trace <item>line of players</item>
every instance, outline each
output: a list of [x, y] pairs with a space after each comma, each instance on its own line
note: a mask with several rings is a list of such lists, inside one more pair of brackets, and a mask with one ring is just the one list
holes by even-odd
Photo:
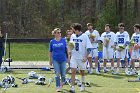
[[[139, 70], [140, 68], [140, 25], [138, 24], [136, 24], [132, 27], [134, 28], [134, 32], [130, 40], [129, 32], [125, 31], [125, 27], [124, 23], [119, 23], [118, 26], [119, 31], [115, 34], [114, 32], [110, 30], [110, 25], [108, 24], [105, 25], [105, 32], [102, 33], [100, 37], [100, 35], [98, 31], [93, 29], [93, 24], [91, 23], [87, 23], [87, 27], [88, 29], [85, 33], [89, 38], [93, 48], [88, 56], [88, 60], [90, 68], [89, 73], [91, 74], [93, 73], [93, 69], [92, 58], [94, 57], [95, 66], [96, 72], [97, 74], [101, 74], [100, 73], [98, 69], [98, 45], [99, 47], [98, 43], [102, 43], [103, 49], [103, 72], [105, 73], [109, 71], [106, 67], [107, 61], [108, 60], [110, 60], [111, 64], [111, 68], [112, 74], [119, 74], [120, 62], [121, 59], [124, 59], [125, 61], [125, 71], [126, 75], [130, 75], [130, 71], [128, 69], [128, 60], [129, 56], [128, 54], [129, 50], [132, 50], [130, 51], [131, 55], [131, 65], [132, 69], [131, 74], [132, 75], [136, 74], [135, 67], [135, 60], [139, 60]], [[73, 33], [74, 35], [73, 30], [73, 26], [71, 26], [71, 29], [67, 30], [67, 38], [71, 39], [70, 38]], [[114, 55], [117, 60], [117, 69], [114, 69]], [[77, 46], [76, 46], [77, 48], [79, 47]], [[130, 49], [129, 48], [130, 46]]]
[[[84, 72], [86, 69], [86, 61], [87, 59], [90, 65], [90, 74], [94, 73], [93, 72], [92, 56], [94, 59], [96, 71], [97, 74], [101, 74], [100, 73], [98, 70], [98, 43], [102, 43], [103, 47], [103, 57], [104, 61], [103, 64], [104, 66], [103, 71], [105, 72], [107, 71], [106, 66], [106, 62], [109, 58], [111, 61], [111, 69], [113, 74], [119, 74], [120, 60], [121, 59], [125, 59], [125, 64], [126, 68], [125, 69], [125, 73], [128, 74], [128, 61], [127, 61], [129, 45], [131, 45], [132, 48], [131, 59], [132, 74], [135, 74], [135, 70], [134, 69], [135, 65], [134, 64], [134, 60], [137, 59], [139, 60], [140, 56], [140, 25], [138, 24], [136, 24], [132, 27], [134, 27], [134, 33], [131, 38], [131, 41], [128, 32], [124, 30], [124, 25], [123, 23], [119, 23], [118, 26], [119, 30], [116, 34], [110, 30], [110, 25], [108, 24], [105, 25], [105, 32], [101, 34], [101, 38], [98, 31], [97, 30], [93, 30], [93, 26], [92, 23], [88, 23], [87, 26], [88, 30], [84, 33], [80, 30], [82, 30], [82, 28], [81, 24], [77, 23], [74, 23], [71, 27], [71, 29], [67, 31], [68, 50], [69, 54], [68, 55], [68, 60], [71, 70], [71, 84], [70, 91], [71, 93], [75, 93], [75, 86], [74, 88], [75, 82], [75, 77], [77, 68], [77, 66], [80, 71], [81, 76], [81, 80], [82, 84], [80, 88], [80, 91], [84, 91], [85, 89], [85, 85], [84, 87], [85, 81], [85, 72]], [[114, 70], [114, 51], [116, 51], [116, 56], [115, 54], [117, 61], [117, 68], [118, 69]]]

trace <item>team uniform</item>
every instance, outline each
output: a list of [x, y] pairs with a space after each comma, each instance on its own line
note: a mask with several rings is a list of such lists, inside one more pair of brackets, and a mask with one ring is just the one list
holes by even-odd
[[86, 62], [82, 62], [83, 58], [85, 57], [87, 53], [87, 49], [89, 49], [93, 48], [89, 39], [87, 35], [83, 33], [79, 35], [73, 34], [71, 36], [70, 41], [74, 43], [74, 47], [71, 51], [71, 55], [70, 66], [72, 68], [77, 68], [77, 65], [80, 70], [85, 70], [86, 68]]
[[111, 47], [115, 45], [114, 44], [116, 41], [116, 36], [114, 32], [105, 32], [103, 33], [102, 33], [101, 37], [101, 41], [104, 43], [106, 43], [105, 39], [108, 38], [109, 40], [108, 46], [106, 47], [107, 46], [103, 46], [103, 59], [113, 59], [114, 53], [114, 48]]
[[131, 41], [130, 40], [130, 39], [129, 35], [127, 31], [125, 31], [121, 33], [119, 32], [116, 33], [116, 40], [117, 48], [119, 48], [119, 46], [126, 46], [125, 49], [124, 49], [121, 51], [116, 50], [116, 58], [123, 58], [121, 59], [128, 58], [129, 57], [128, 52], [128, 47], [127, 42]]
[[[98, 31], [97, 30], [93, 30], [93, 32], [92, 33], [88, 30], [84, 33], [88, 36], [91, 34], [94, 34], [95, 36], [95, 38], [94, 39], [90, 38], [90, 41], [95, 41], [100, 40], [100, 36]], [[91, 43], [93, 47], [93, 48], [89, 56], [90, 57], [97, 57], [98, 55], [98, 43]]]
[[[140, 57], [140, 49], [136, 50], [134, 50], [133, 46], [132, 49], [131, 59], [139, 59]], [[131, 42], [133, 40], [136, 44], [140, 45], [140, 33], [136, 34], [138, 33], [134, 33], [131, 38]]]

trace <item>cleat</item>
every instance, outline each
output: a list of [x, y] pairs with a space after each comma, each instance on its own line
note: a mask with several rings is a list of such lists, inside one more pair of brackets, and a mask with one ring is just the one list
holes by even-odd
[[81, 93], [83, 91], [85, 91], [85, 86], [82, 84], [80, 88]]
[[105, 73], [109, 72], [109, 70], [107, 69], [103, 69], [104, 74]]
[[98, 71], [96, 71], [96, 74], [100, 75], [100, 72]]
[[59, 92], [61, 92], [61, 87], [57, 87], [56, 91]]
[[71, 86], [69, 92], [71, 93], [75, 93], [75, 89], [74, 86]]

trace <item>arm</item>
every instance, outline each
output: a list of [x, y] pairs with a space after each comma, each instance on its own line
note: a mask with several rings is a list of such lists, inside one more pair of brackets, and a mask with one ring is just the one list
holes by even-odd
[[83, 58], [83, 62], [86, 62], [87, 59], [89, 54], [90, 54], [91, 51], [93, 47], [88, 37], [84, 38], [86, 39], [86, 49], [87, 49], [85, 57]]
[[52, 45], [52, 41], [50, 41], [49, 50], [50, 51], [49, 54], [49, 63], [51, 67], [52, 65], [52, 50], [53, 52]]
[[97, 39], [96, 40], [91, 42], [92, 43], [100, 43], [101, 42], [100, 37], [100, 35], [98, 31], [96, 34]]
[[130, 37], [128, 33], [127, 34], [127, 38], [124, 46], [126, 47], [127, 46], [130, 44]]
[[49, 52], [49, 63], [51, 67], [52, 65], [52, 52]]

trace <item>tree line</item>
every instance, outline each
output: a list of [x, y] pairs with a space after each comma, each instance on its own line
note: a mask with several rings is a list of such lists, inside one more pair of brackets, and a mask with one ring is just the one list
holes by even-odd
[[140, 1], [138, 0], [0, 0], [0, 23], [1, 29], [3, 34], [8, 33], [9, 38], [50, 38], [52, 37], [51, 32], [55, 27], [58, 27], [62, 29], [64, 35], [66, 30], [69, 28], [72, 23], [77, 22], [82, 24], [83, 26], [83, 31], [87, 30], [86, 29], [86, 23], [91, 22], [94, 24], [94, 28], [98, 30], [101, 34], [104, 30], [104, 26], [107, 22], [108, 23], [112, 25], [112, 30], [116, 32], [117, 30], [117, 24], [120, 22], [124, 22], [126, 26], [126, 30], [128, 30], [130, 34], [133, 32], [132, 26], [136, 23], [140, 23], [140, 5], [139, 7]]

